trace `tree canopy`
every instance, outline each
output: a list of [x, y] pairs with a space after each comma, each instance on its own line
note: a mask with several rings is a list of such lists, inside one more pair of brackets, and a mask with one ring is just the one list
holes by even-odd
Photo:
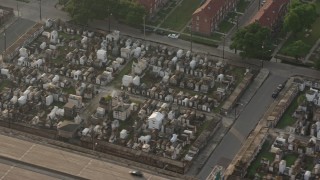
[[289, 11], [285, 17], [284, 24], [285, 30], [294, 32], [295, 33], [302, 31], [305, 28], [310, 28], [318, 16], [316, 7], [314, 3], [304, 3], [300, 1], [296, 0], [294, 1], [293, 1], [289, 9]]
[[260, 58], [264, 59], [270, 56], [271, 52], [271, 40], [269, 39], [271, 31], [267, 28], [262, 27], [261, 25], [257, 23], [253, 23], [243, 28], [238, 30], [232, 39], [232, 43], [230, 47], [232, 49], [240, 50], [241, 52], [240, 53], [241, 57], [246, 58]]
[[92, 19], [103, 19], [112, 16], [119, 20], [128, 24], [134, 25], [138, 25], [142, 24], [143, 20], [143, 16], [147, 14], [144, 7], [138, 4], [134, 1], [130, 1], [108, 0], [70, 0], [66, 6], [66, 10], [74, 21], [77, 23], [85, 25]]

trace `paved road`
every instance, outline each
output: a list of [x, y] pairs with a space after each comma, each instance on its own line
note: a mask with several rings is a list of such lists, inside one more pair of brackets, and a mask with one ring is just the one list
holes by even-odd
[[[7, 48], [17, 40], [21, 35], [25, 33], [25, 31], [34, 25], [35, 23], [34, 21], [26, 20], [28, 19], [18, 18], [15, 22], [8, 27], [7, 26], [6, 33], [6, 46]], [[2, 53], [4, 50], [5, 43], [4, 38], [4, 30], [1, 34], [0, 39], [0, 52]], [[0, 3], [1, 5], [1, 1]]]
[[[0, 4], [3, 6], [14, 8], [16, 16], [19, 9], [19, 16], [34, 21], [39, 21], [40, 19], [40, 10], [39, 1], [37, 0], [29, 0], [30, 2], [28, 3], [20, 2], [12, 0], [0, 0]], [[57, 19], [59, 18], [63, 20], [70, 20], [68, 14], [55, 8], [56, 3], [57, 4], [58, 0], [42, 0], [41, 6], [41, 10], [42, 20], [46, 19], [47, 18]]]
[[[58, 178], [55, 178], [42, 174], [32, 171], [27, 170], [23, 168], [15, 167], [10, 165], [4, 164], [0, 162], [0, 179], [9, 179], [13, 180], [15, 179], [32, 180], [38, 180], [36, 179], [43, 180], [41, 179], [50, 180], [58, 180]], [[6, 175], [5, 176], [5, 177], [2, 176]]]
[[201, 179], [205, 179], [209, 174], [214, 166], [221, 160], [226, 159], [231, 161], [241, 147], [243, 142], [247, 137], [268, 108], [269, 105], [274, 101], [271, 95], [275, 87], [280, 83], [284, 82], [287, 78], [286, 76], [282, 76], [271, 74], [269, 77], [257, 92], [248, 105], [244, 108], [242, 112], [232, 127], [229, 131], [225, 136], [217, 148], [216, 148], [204, 167], [200, 172], [197, 177]]
[[[21, 161], [7, 157], [0, 156], [0, 167], [1, 165], [5, 166], [3, 168], [5, 169], [3, 174], [5, 174], [0, 178], [3, 179], [7, 179], [14, 178], [9, 176], [15, 175], [15, 173], [19, 173], [24, 172], [27, 177], [25, 178], [30, 178], [29, 175], [32, 176], [30, 177], [35, 176], [34, 179], [41, 178], [39, 177], [35, 177], [38, 175], [43, 176], [42, 179], [45, 178], [45, 179], [50, 178], [48, 179], [54, 178], [68, 180], [72, 180], [76, 179], [83, 180], [87, 180], [86, 178], [82, 178], [78, 176], [71, 175], [66, 173], [63, 173], [49, 169], [45, 167], [36, 166], [32, 164], [31, 164]], [[22, 175], [19, 179], [24, 179]], [[14, 169], [17, 168], [17, 170]], [[15, 171], [17, 172], [13, 173]]]
[[[88, 179], [137, 179], [128, 173], [131, 169], [107, 162], [79, 155], [76, 153], [67, 152], [62, 150], [14, 138], [2, 135], [0, 135], [0, 156], [2, 156], [14, 159], [31, 164], [32, 164], [72, 175], [77, 176]], [[26, 169], [16, 168], [12, 166], [6, 170], [1, 168], [0, 169], [0, 179], [9, 179], [9, 177], [15, 176], [15, 172], [27, 174], [26, 176], [30, 177], [28, 173], [35, 174], [34, 172], [26, 172]], [[154, 180], [163, 180], [166, 178], [158, 177], [160, 176], [144, 173], [144, 178]], [[46, 176], [52, 177], [50, 173], [44, 174], [40, 171], [36, 171], [38, 175], [44, 177], [38, 179], [47, 179]], [[8, 167], [0, 161], [0, 167]]]

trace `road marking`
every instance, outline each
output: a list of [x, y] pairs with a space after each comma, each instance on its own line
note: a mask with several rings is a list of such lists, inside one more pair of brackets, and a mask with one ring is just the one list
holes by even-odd
[[89, 166], [91, 165], [92, 159], [90, 159], [90, 161], [86, 164], [87, 165], [83, 167], [78, 174], [79, 177], [83, 171]]
[[36, 146], [34, 143], [23, 155], [18, 159], [21, 160]]
[[8, 169], [6, 173], [1, 177], [1, 180], [3, 180], [14, 167], [15, 166], [11, 166], [10, 169]]
[[243, 142], [245, 139], [243, 135], [236, 129], [233, 127], [230, 129], [230, 132], [241, 142]]
[[[24, 157], [25, 156], [37, 145], [33, 144], [19, 159], [20, 160], [22, 160]], [[12, 170], [15, 166], [14, 164], [14, 166], [10, 166], [10, 170], [9, 168], [4, 175], [0, 178], [1, 180], [5, 178]]]

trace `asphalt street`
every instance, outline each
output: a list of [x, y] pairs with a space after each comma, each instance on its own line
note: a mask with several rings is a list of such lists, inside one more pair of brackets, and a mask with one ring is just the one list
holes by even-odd
[[[7, 136], [0, 134], [0, 168], [5, 165], [6, 169], [0, 169], [0, 175], [0, 179], [22, 179], [26, 176], [29, 177], [32, 175], [42, 175], [42, 178], [32, 178], [35, 179], [46, 179], [50, 178], [67, 179], [121, 179], [132, 180], [139, 179], [162, 180], [168, 179], [157, 175], [143, 171], [144, 177], [142, 178], [135, 177], [129, 174], [129, 170], [133, 170], [129, 167], [121, 166], [111, 162], [107, 162], [103, 159], [93, 158], [88, 156], [84, 156], [78, 153], [66, 151], [60, 148], [35, 143]], [[24, 172], [25, 176], [15, 177], [15, 173], [20, 173]]]
[[[10, 7], [14, 9], [17, 16], [19, 11], [19, 16], [33, 21], [39, 21], [40, 19], [40, 9], [39, 0], [27, 0], [31, 2], [25, 3], [20, 1], [10, 0], [0, 0], [0, 4], [3, 6]], [[41, 0], [41, 14], [42, 20], [49, 18], [56, 19], [60, 18], [62, 20], [68, 20], [70, 19], [67, 13], [64, 12], [54, 7], [57, 4], [58, 0]]]
[[[26, 19], [22, 18], [18, 18], [15, 22], [8, 27], [7, 27], [5, 31], [1, 32], [0, 41], [0, 50], [1, 54], [4, 50], [5, 45], [6, 47], [7, 48], [17, 40], [20, 36], [26, 32], [26, 30], [33, 26], [35, 23], [36, 22]], [[5, 40], [5, 38], [6, 39], [6, 43]], [[6, 36], [6, 38], [5, 37], [3, 36]]]

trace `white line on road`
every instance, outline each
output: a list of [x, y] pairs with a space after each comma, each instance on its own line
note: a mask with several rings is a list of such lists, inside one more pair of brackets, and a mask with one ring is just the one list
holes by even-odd
[[[37, 145], [33, 144], [19, 159], [20, 160], [22, 160], [24, 157], [26, 155]], [[3, 180], [12, 170], [15, 166], [16, 165], [12, 166], [11, 165], [10, 169], [8, 169], [4, 175], [0, 178], [0, 180]]]
[[90, 159], [90, 160], [87, 164], [87, 165], [82, 168], [78, 174], [79, 177], [83, 171], [89, 166], [91, 165], [92, 159]]
[[23, 156], [25, 156], [37, 145], [35, 144], [33, 144], [23, 155], [18, 159], [21, 160], [25, 157]]
[[10, 169], [8, 169], [6, 173], [2, 176], [0, 180], [3, 180], [14, 167], [15, 166], [11, 166]]

